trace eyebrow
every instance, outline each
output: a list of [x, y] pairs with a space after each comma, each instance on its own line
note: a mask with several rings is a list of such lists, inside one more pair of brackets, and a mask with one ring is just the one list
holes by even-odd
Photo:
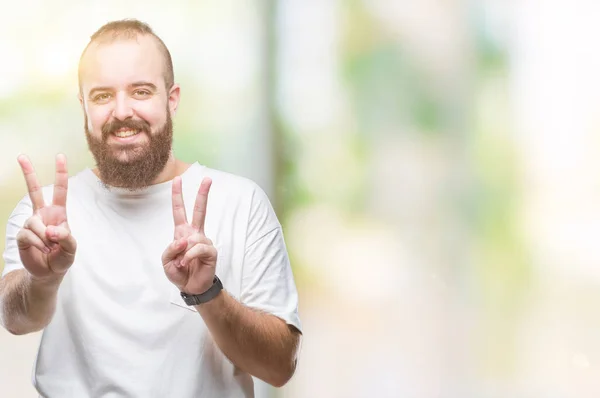
[[[143, 81], [139, 81], [133, 83], [129, 85], [129, 88], [148, 87], [154, 92], [158, 91], [157, 90], [157, 86], [154, 84], [150, 82]], [[101, 87], [96, 87], [91, 90], [90, 91], [88, 95], [89, 97], [93, 97], [95, 93], [101, 92], [110, 91], [114, 90], [110, 87], [106, 86], [99, 86]]]
[[131, 89], [132, 88], [143, 87], [147, 87], [151, 89], [152, 91], [156, 91], [157, 90], [157, 86], [150, 82], [140, 81], [130, 84]]
[[102, 87], [96, 87], [91, 90], [90, 91], [88, 95], [90, 98], [94, 96], [95, 93], [100, 92], [106, 91], [110, 91], [113, 90], [109, 87], [105, 86], [100, 86]]

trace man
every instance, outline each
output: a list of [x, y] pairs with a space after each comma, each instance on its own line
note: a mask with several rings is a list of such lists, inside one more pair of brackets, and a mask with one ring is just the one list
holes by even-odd
[[42, 397], [253, 397], [252, 375], [278, 387], [290, 380], [295, 368], [301, 328], [297, 311], [297, 294], [280, 225], [265, 193], [252, 181], [196, 164], [188, 165], [172, 155], [172, 120], [180, 99], [180, 87], [174, 83], [171, 58], [166, 47], [147, 25], [133, 19], [107, 23], [94, 34], [82, 55], [79, 68], [80, 98], [85, 121], [85, 134], [97, 166], [68, 178], [65, 156], [57, 155], [55, 185], [41, 188], [28, 157], [18, 157], [30, 193], [14, 209], [8, 223], [3, 277], [0, 283], [0, 312], [5, 329], [16, 335], [43, 330], [33, 376], [34, 385]]

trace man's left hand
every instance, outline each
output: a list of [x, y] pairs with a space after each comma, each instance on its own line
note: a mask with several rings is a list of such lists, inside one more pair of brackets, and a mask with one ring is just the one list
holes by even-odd
[[173, 215], [175, 227], [174, 234], [174, 240], [164, 252], [162, 258], [162, 262], [167, 278], [183, 292], [194, 295], [204, 293], [212, 286], [215, 272], [217, 257], [217, 251], [211, 240], [206, 237], [204, 230], [204, 226], [206, 214], [208, 195], [212, 182], [210, 178], [204, 178], [198, 192], [194, 208], [192, 223], [188, 224], [183, 198], [181, 177], [175, 177], [172, 186], [172, 195]]

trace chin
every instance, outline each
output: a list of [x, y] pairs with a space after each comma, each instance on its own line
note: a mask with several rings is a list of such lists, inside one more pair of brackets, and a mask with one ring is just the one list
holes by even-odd
[[113, 151], [113, 159], [121, 163], [129, 163], [140, 160], [142, 158], [147, 155], [147, 151], [144, 150], [144, 148], [138, 148], [126, 149], [121, 149]]

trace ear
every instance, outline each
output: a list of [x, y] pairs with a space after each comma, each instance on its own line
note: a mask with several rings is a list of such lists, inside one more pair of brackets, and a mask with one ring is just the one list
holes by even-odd
[[168, 99], [168, 104], [172, 117], [176, 114], [178, 108], [180, 97], [180, 87], [178, 84], [174, 84], [170, 90], [169, 92]]
[[86, 109], [86, 103], [81, 93], [82, 92], [78, 93], [77, 97], [81, 106], [81, 107], [86, 125], [88, 123], [89, 123], [87, 116]]

